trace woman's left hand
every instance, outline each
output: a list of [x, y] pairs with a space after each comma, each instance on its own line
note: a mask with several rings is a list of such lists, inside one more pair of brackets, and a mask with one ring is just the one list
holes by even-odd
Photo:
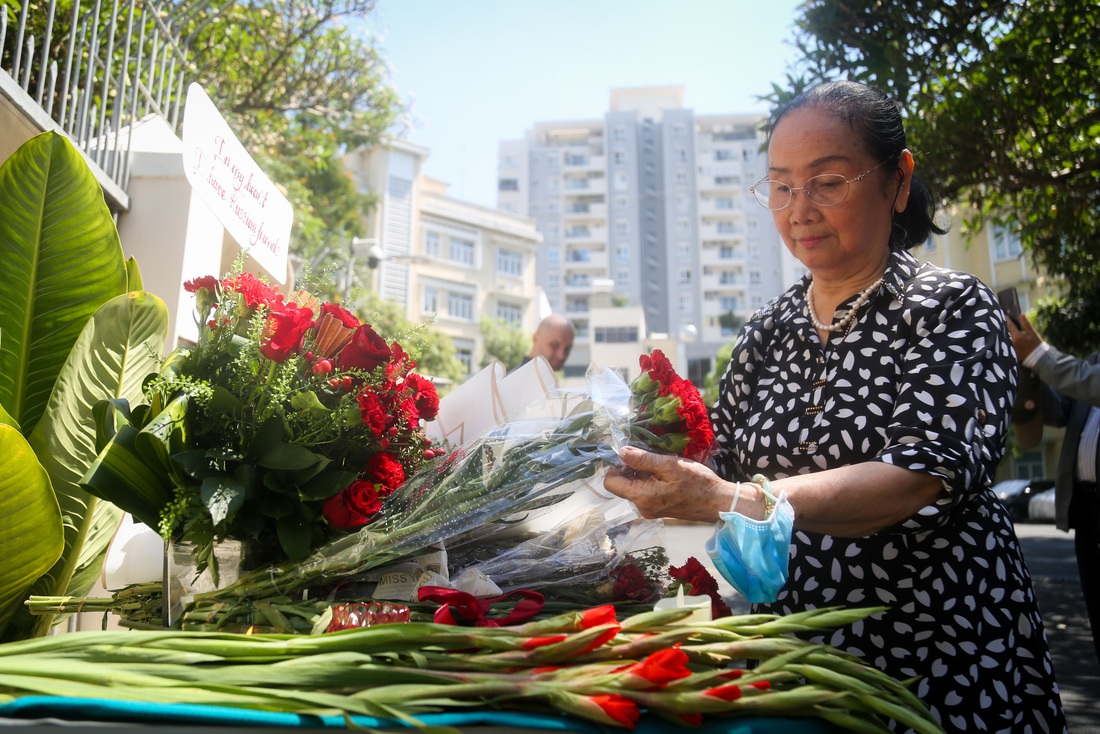
[[[717, 522], [719, 512], [728, 510], [733, 499], [734, 485], [722, 479], [704, 465], [681, 457], [651, 453], [634, 447], [625, 447], [618, 452], [625, 466], [612, 468], [604, 478], [604, 486], [609, 492], [633, 502], [645, 518], [673, 518], [692, 521]], [[757, 497], [745, 488], [740, 502], [748, 504]]]

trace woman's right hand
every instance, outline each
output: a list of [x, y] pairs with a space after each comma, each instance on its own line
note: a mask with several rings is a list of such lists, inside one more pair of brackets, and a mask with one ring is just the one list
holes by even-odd
[[[676, 456], [657, 454], [629, 446], [621, 449], [619, 454], [624, 466], [612, 468], [605, 477], [604, 486], [609, 492], [633, 502], [644, 518], [673, 518], [692, 521], [715, 522], [719, 519], [718, 513], [729, 509], [733, 500], [735, 485], [722, 479], [703, 464]], [[762, 494], [756, 485], [743, 483], [737, 511], [752, 517], [763, 518], [765, 509]]]

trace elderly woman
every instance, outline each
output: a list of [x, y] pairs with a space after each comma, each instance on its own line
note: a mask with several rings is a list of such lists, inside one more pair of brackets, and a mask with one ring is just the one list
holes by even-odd
[[914, 171], [898, 106], [878, 89], [851, 82], [832, 82], [810, 89], [775, 114], [769, 142], [767, 177], [751, 188], [759, 203], [771, 210], [781, 238], [810, 274], [752, 316], [741, 331], [711, 416], [719, 444], [715, 473], [701, 464], [627, 448], [621, 454], [624, 467], [605, 478], [607, 490], [633, 501], [645, 516], [731, 522], [734, 535], [753, 529], [751, 520], [774, 519], [772, 495], [753, 476], [765, 475], [794, 523], [789, 545], [780, 544], [789, 575], [770, 603], [756, 604], [754, 610], [783, 614], [827, 606], [887, 606], [888, 610], [821, 639], [867, 660], [898, 679], [919, 678], [915, 689], [947, 731], [1061, 732], [1066, 726], [1039, 611], [1012, 522], [989, 488], [1002, 454], [1016, 382], [1016, 362], [1002, 313], [992, 292], [974, 276], [919, 263], [907, 250], [937, 232], [933, 201]]

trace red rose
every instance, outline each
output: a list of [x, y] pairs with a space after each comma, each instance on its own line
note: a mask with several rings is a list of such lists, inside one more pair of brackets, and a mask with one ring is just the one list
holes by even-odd
[[406, 384], [411, 390], [420, 419], [429, 420], [434, 419], [438, 413], [439, 407], [439, 398], [437, 390], [433, 382], [416, 373], [410, 373], [406, 379]]
[[304, 335], [313, 326], [312, 311], [307, 308], [301, 308], [292, 302], [268, 313], [265, 330], [260, 342], [260, 351], [267, 358], [279, 363], [285, 362], [290, 355], [300, 350]]
[[387, 342], [371, 328], [370, 324], [360, 324], [351, 341], [340, 353], [338, 357], [338, 362], [340, 369], [345, 370], [355, 368], [370, 372], [389, 362], [391, 358], [391, 349]]
[[382, 486], [384, 495], [403, 485], [405, 479], [404, 468], [398, 459], [392, 454], [388, 452], [381, 452], [371, 456], [368, 460], [365, 472], [366, 477], [371, 481]]
[[236, 276], [222, 280], [222, 287], [241, 294], [248, 308], [254, 309], [261, 305], [270, 308], [282, 303], [283, 296], [275, 291], [265, 283], [249, 273], [242, 273]]
[[322, 513], [331, 526], [341, 530], [352, 530], [367, 524], [370, 520], [381, 508], [381, 502], [378, 492], [372, 483], [357, 479], [353, 484], [326, 500], [322, 508]]

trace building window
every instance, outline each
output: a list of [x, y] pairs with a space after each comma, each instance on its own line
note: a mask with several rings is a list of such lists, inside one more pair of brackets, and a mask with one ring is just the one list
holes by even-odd
[[994, 225], [991, 230], [991, 237], [993, 241], [996, 260], [1008, 260], [1017, 258], [1022, 252], [1022, 245], [1018, 233], [999, 225]]
[[521, 253], [508, 250], [499, 250], [497, 254], [497, 273], [502, 274], [516, 276], [521, 276], [523, 268], [523, 258]]
[[450, 260], [456, 263], [472, 266], [474, 263], [474, 255], [475, 245], [473, 241], [452, 237], [450, 241]]
[[761, 273], [758, 271], [750, 271], [749, 276], [749, 281], [751, 285], [760, 285], [762, 281]]
[[679, 284], [683, 285], [691, 283], [691, 279], [692, 271], [689, 269], [681, 269], [679, 272]]
[[719, 248], [719, 259], [734, 259], [734, 250], [733, 246], [724, 245]]
[[605, 327], [598, 326], [594, 328], [594, 340], [598, 343], [632, 343], [638, 341], [638, 328], [634, 326]]
[[714, 180], [716, 185], [736, 185], [740, 183], [740, 177], [728, 175], [716, 176]]
[[518, 191], [519, 187], [518, 180], [514, 178], [509, 178], [507, 179], [499, 179], [498, 184], [498, 191]]
[[738, 298], [734, 296], [724, 296], [719, 299], [720, 307], [723, 312], [736, 312], [739, 307]]
[[617, 271], [615, 275], [615, 281], [617, 285], [624, 288], [629, 286], [630, 282], [630, 275], [629, 271]]
[[738, 228], [735, 222], [721, 221], [717, 223], [716, 230], [718, 233], [725, 234], [734, 234], [738, 233]]
[[626, 139], [626, 128], [621, 126], [617, 126], [612, 129], [612, 139], [618, 141], [622, 141]]
[[473, 305], [473, 297], [469, 295], [456, 293], [448, 293], [448, 316], [453, 319], [467, 321], [472, 321], [474, 312]]
[[437, 313], [439, 309], [439, 294], [437, 289], [433, 287], [425, 287], [423, 293], [423, 307], [422, 309], [424, 313]]
[[719, 210], [730, 210], [734, 208], [734, 203], [732, 197], [720, 197], [715, 199], [715, 208]]
[[630, 248], [627, 246], [616, 246], [616, 258], [617, 262], [624, 263], [630, 262]]
[[505, 322], [513, 326], [521, 326], [523, 318], [523, 307], [515, 304], [502, 302], [497, 304], [497, 308], [496, 313], [497, 319]]
[[472, 374], [473, 370], [473, 355], [471, 349], [463, 347], [456, 347], [455, 355], [458, 360], [464, 367], [466, 374]]
[[430, 231], [425, 233], [424, 247], [425, 255], [430, 257], [437, 258], [440, 256], [440, 237], [439, 233]]
[[734, 155], [733, 151], [726, 149], [719, 149], [715, 151], [714, 156], [715, 160], [721, 161], [734, 159]]

